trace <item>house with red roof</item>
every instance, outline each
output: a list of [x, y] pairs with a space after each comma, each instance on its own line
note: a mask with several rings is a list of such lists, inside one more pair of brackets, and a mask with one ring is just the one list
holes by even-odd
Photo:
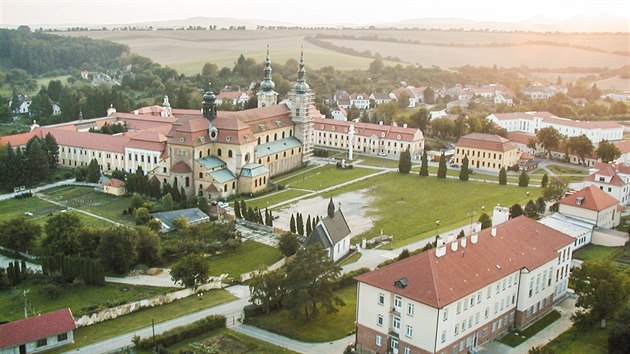
[[234, 106], [239, 105], [243, 106], [248, 103], [251, 96], [248, 91], [221, 91], [216, 99], [216, 104], [221, 105], [226, 104], [229, 100], [229, 104]]
[[476, 168], [494, 171], [498, 171], [502, 168], [508, 168], [517, 164], [521, 155], [515, 145], [507, 139], [497, 135], [477, 133], [471, 133], [461, 137], [456, 145], [454, 162], [461, 165], [463, 158], [467, 155], [469, 162], [469, 168]]
[[64, 309], [7, 323], [0, 325], [0, 353], [20, 354], [41, 352], [73, 343], [73, 330], [77, 328], [71, 312], [69, 308]]
[[586, 185], [592, 184], [601, 190], [607, 193], [614, 198], [620, 204], [626, 206], [630, 205], [630, 166], [620, 163], [607, 163], [599, 162], [594, 164], [593, 168], [591, 169], [592, 173], [583, 179]]
[[550, 311], [554, 303], [566, 295], [572, 252], [573, 238], [525, 216], [521, 216], [462, 238], [439, 239], [437, 247], [356, 277], [358, 284], [356, 345], [359, 353], [464, 353], [476, 350], [479, 346], [512, 330], [526, 328]]

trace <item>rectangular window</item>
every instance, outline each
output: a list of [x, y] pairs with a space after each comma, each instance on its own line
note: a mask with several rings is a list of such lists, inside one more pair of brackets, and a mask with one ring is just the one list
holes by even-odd
[[465, 332], [466, 328], [466, 320], [464, 320], [461, 325], [461, 329], [462, 333]]
[[475, 314], [475, 324], [478, 324], [479, 322], [480, 316], [479, 312]]
[[441, 335], [441, 343], [445, 343], [446, 341], [446, 331], [443, 331]]
[[463, 301], [464, 305], [464, 310], [465, 312], [468, 308], [468, 302], [465, 300]]
[[381, 346], [382, 344], [382, 337], [380, 335], [376, 335], [375, 340], [375, 342], [377, 346]]
[[399, 312], [402, 305], [402, 298], [399, 296], [395, 296], [394, 302], [394, 306]]
[[459, 327], [457, 324], [454, 329], [454, 334], [456, 337], [459, 333]]
[[487, 306], [484, 313], [484, 319], [488, 319], [489, 315], [489, 309]]
[[461, 303], [459, 302], [458, 301], [457, 306], [456, 312], [458, 315], [461, 311]]
[[405, 347], [404, 350], [404, 354], [411, 354], [411, 348], [407, 347]]
[[47, 345], [47, 338], [45, 338], [37, 340], [36, 345], [37, 348], [42, 347]]
[[67, 340], [68, 338], [67, 332], [65, 333], [64, 333], [57, 335], [57, 341], [59, 342]]
[[382, 326], [383, 324], [383, 315], [379, 314], [377, 316], [377, 324], [378, 326]]
[[499, 303], [497, 302], [495, 302], [494, 305], [494, 313], [495, 315], [498, 311], [498, 307]]
[[477, 303], [478, 305], [481, 301], [481, 295], [482, 297], [481, 290], [477, 295]]
[[384, 295], [383, 293], [379, 293], [378, 302], [378, 304], [383, 305], [384, 303]]
[[[413, 327], [411, 325], [407, 325], [406, 328], [406, 336], [411, 338], [413, 335]], [[443, 334], [444, 338], [446, 336], [446, 332], [444, 331], [443, 330]]]
[[393, 320], [393, 327], [398, 334], [399, 331], [401, 326], [401, 322], [399, 317], [394, 317]]
[[410, 316], [413, 316], [414, 314], [415, 309], [414, 308], [414, 304], [410, 304], [412, 303], [408, 304], [407, 314]]
[[490, 298], [491, 294], [491, 287], [488, 287], [487, 290], [487, 298]]
[[448, 309], [444, 309], [443, 314], [443, 321], [446, 321], [448, 318]]

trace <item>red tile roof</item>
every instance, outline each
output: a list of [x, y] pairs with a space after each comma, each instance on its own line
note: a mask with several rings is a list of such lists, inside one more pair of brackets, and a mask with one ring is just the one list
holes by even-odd
[[[594, 166], [598, 171], [584, 178], [584, 182], [595, 182], [608, 184], [623, 187], [625, 183], [622, 178], [618, 176], [618, 172], [630, 174], [629, 168], [623, 164], [617, 165], [597, 162]], [[605, 176], [612, 176], [610, 182], [606, 182], [596, 181], [596, 175]]]
[[115, 187], [124, 187], [125, 185], [124, 181], [115, 178], [111, 178], [103, 183], [103, 185]]
[[[590, 210], [601, 211], [614, 205], [617, 205], [618, 201], [614, 198], [594, 185], [590, 185], [558, 201], [560, 204], [572, 206]], [[579, 206], [576, 202], [578, 198], [584, 198]]]
[[508, 140], [500, 136], [496, 135], [477, 133], [470, 133], [460, 138], [456, 145], [458, 147], [462, 147], [482, 149], [487, 150], [504, 152], [516, 149], [516, 146]]
[[[454, 253], [447, 243], [446, 255], [437, 258], [435, 249], [429, 250], [368, 273], [357, 276], [358, 281], [389, 291], [436, 308], [441, 308], [483, 288], [523, 268], [532, 270], [558, 257], [558, 250], [573, 243], [573, 238], [525, 216], [509, 220], [497, 226], [495, 237], [491, 236], [491, 228], [480, 231], [478, 235], [478, 242], [474, 245], [467, 236], [467, 247], [460, 247]], [[393, 282], [407, 277], [408, 285], [404, 288], [396, 287]]]
[[192, 171], [191, 167], [185, 162], [184, 161], [180, 161], [171, 166], [170, 171], [176, 173], [180, 173], [184, 174], [187, 173], [191, 173]]
[[[380, 139], [384, 133], [386, 139], [399, 140], [408, 142], [413, 141], [416, 134], [420, 134], [420, 138], [423, 136], [420, 130], [416, 128], [408, 128], [370, 123], [347, 121], [343, 121], [331, 119], [315, 118], [314, 120], [314, 127], [315, 131], [347, 133], [350, 125], [354, 125], [356, 136], [360, 136], [369, 137], [374, 136]], [[401, 139], [397, 139], [399, 135]]]
[[507, 139], [513, 142], [525, 145], [527, 145], [531, 139], [532, 140], [537, 141], [537, 137], [535, 135], [531, 135], [522, 133], [514, 132], [508, 132], [507, 135]]
[[59, 145], [104, 151], [108, 151], [118, 153], [124, 153], [124, 148], [130, 140], [130, 137], [123, 135], [111, 135], [86, 132], [81, 132], [70, 130], [54, 128], [48, 129], [43, 127], [41, 128], [44, 135], [49, 132], [53, 135]]
[[60, 310], [0, 325], [0, 348], [4, 348], [17, 346], [50, 336], [64, 333], [76, 329], [76, 326], [71, 312], [69, 308]]
[[11, 144], [12, 147], [16, 147], [25, 145], [31, 138], [35, 137], [42, 138], [42, 133], [41, 129], [35, 129], [34, 131], [30, 132], [0, 137], [0, 142], [3, 144]]
[[614, 143], [621, 152], [622, 154], [630, 152], [630, 140], [622, 140], [622, 141], [615, 143]]

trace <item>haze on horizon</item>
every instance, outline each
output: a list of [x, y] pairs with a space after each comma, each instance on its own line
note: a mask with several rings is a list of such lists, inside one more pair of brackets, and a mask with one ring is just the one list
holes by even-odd
[[292, 2], [277, 0], [214, 0], [210, 1], [196, 0], [167, 1], [159, 0], [0, 0], [0, 25], [60, 25], [64, 24], [109, 25], [184, 19], [198, 16], [279, 21], [302, 25], [349, 24], [365, 25], [387, 23], [425, 17], [444, 18], [454, 17], [482, 21], [519, 22], [533, 17], [561, 21], [577, 16], [621, 16], [630, 20], [630, 0], [582, 0], [566, 1], [533, 0], [512, 2], [503, 0], [456, 1], [416, 1], [394, 0], [383, 2], [348, 0], [321, 0], [314, 2]]

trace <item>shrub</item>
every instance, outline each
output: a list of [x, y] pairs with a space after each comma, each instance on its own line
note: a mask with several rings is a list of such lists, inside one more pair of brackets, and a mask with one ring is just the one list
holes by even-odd
[[56, 284], [50, 283], [43, 286], [42, 285], [41, 291], [49, 297], [47, 298], [54, 299], [60, 296], [62, 292], [62, 288], [58, 285]]
[[246, 305], [243, 309], [244, 317], [247, 318], [253, 317], [264, 313], [264, 310], [262, 306], [257, 305], [253, 304], [248, 304], [250, 305]]
[[366, 267], [364, 267], [349, 272], [342, 275], [338, 278], [337, 282], [333, 286], [335, 290], [340, 289], [353, 284], [356, 282], [353, 278], [361, 274], [366, 273], [370, 271], [370, 269]]
[[226, 319], [224, 316], [216, 315], [212, 315], [184, 326], [176, 327], [161, 334], [155, 336], [155, 340], [151, 337], [143, 338], [138, 340], [138, 347], [142, 349], [151, 349], [155, 342], [155, 345], [161, 345], [167, 347], [185, 340], [205, 333], [218, 328], [225, 328], [226, 324]]

